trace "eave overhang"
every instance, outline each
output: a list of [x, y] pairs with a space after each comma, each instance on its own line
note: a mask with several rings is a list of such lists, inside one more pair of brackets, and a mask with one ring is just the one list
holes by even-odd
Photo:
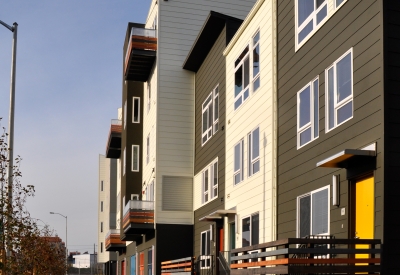
[[106, 158], [118, 159], [120, 157], [121, 153], [121, 143], [122, 127], [122, 123], [121, 125], [117, 124], [113, 124], [113, 122], [112, 122], [109, 133], [106, 149]]
[[215, 211], [206, 216], [203, 217], [198, 220], [201, 221], [211, 221], [220, 220], [224, 218], [225, 217], [232, 215], [236, 215], [237, 211], [235, 210], [224, 210], [220, 209], [220, 210]]
[[232, 38], [243, 21], [237, 18], [225, 15], [217, 12], [211, 11], [208, 16], [193, 45], [183, 65], [183, 69], [185, 69], [193, 72], [197, 72], [215, 43], [225, 26], [227, 26], [226, 37], [226, 46]]
[[376, 157], [376, 151], [370, 150], [350, 149], [346, 149], [342, 151], [323, 160], [317, 163], [317, 167], [340, 168], [349, 168], [355, 164], [359, 164], [369, 160]]

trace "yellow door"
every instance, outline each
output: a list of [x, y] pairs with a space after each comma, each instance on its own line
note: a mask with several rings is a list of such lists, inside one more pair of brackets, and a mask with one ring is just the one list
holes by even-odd
[[[355, 209], [355, 237], [362, 239], [374, 239], [374, 177], [369, 177], [356, 182], [355, 191], [356, 198]], [[358, 254], [355, 258], [367, 258], [370, 256], [367, 254]], [[368, 245], [357, 245], [356, 248], [369, 248]]]

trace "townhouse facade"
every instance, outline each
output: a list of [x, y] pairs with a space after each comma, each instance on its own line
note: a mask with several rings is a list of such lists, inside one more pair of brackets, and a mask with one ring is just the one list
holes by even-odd
[[399, 209], [394, 193], [398, 160], [397, 109], [396, 80], [398, 73], [398, 57], [399, 4], [392, 1], [361, 1], [339, 0], [307, 1], [278, 1], [277, 11], [278, 119], [278, 151], [277, 238], [306, 237], [311, 235], [328, 236], [345, 239], [380, 239], [383, 244], [381, 268], [382, 274], [395, 274], [400, 271], [395, 259], [398, 253], [396, 248], [399, 241], [394, 217]]

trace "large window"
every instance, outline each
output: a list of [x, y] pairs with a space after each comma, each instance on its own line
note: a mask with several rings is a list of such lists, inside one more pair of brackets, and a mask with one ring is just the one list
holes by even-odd
[[210, 230], [206, 230], [208, 231], [201, 232], [201, 245], [200, 250], [201, 264], [201, 269], [210, 268], [211, 263], [210, 258], [211, 251], [210, 247], [211, 243], [211, 237]]
[[260, 84], [260, 35], [259, 30], [252, 39], [251, 44], [247, 46], [236, 60], [235, 63], [235, 79], [234, 110], [241, 106], [244, 101], [250, 96], [250, 91], [254, 92], [259, 88]]
[[235, 185], [243, 181], [244, 177], [244, 162], [243, 158], [244, 158], [243, 154], [244, 146], [244, 140], [242, 140], [234, 146], [234, 183]]
[[352, 118], [353, 116], [353, 66], [352, 49], [351, 49], [343, 55], [328, 68], [325, 70], [326, 82], [326, 132], [331, 130]]
[[259, 139], [260, 141], [259, 132], [259, 127], [256, 128], [256, 129], [251, 132], [248, 136], [248, 173], [249, 177], [258, 172], [259, 172], [260, 168], [260, 152]]
[[214, 134], [218, 131], [219, 113], [219, 91], [217, 86], [209, 95], [202, 105], [202, 145], [204, 145], [212, 136]]
[[140, 123], [140, 98], [138, 97], [133, 97], [133, 104], [132, 121], [134, 123]]
[[319, 121], [319, 82], [318, 77], [309, 83], [301, 90], [297, 94], [297, 149], [307, 144], [319, 136], [319, 129], [318, 125]]
[[259, 215], [260, 214], [256, 213], [248, 217], [242, 219], [242, 247], [244, 247], [258, 244], [259, 242]]
[[298, 197], [297, 200], [297, 236], [301, 238], [305, 237], [309, 235], [329, 235], [329, 200], [330, 196], [329, 191], [329, 186], [324, 187]]
[[218, 159], [214, 161], [202, 172], [202, 202], [203, 204], [214, 199], [218, 197]]
[[132, 168], [131, 168], [133, 172], [138, 172], [139, 170], [139, 145], [132, 145]]
[[311, 33], [317, 29], [320, 25], [327, 17], [328, 13], [328, 9], [327, 0], [296, 0], [297, 18], [297, 34], [296, 38], [297, 42], [297, 45], [301, 44]]

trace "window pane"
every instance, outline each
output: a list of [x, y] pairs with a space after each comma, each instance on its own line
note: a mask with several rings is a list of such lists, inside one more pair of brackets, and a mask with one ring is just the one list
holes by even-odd
[[351, 100], [350, 102], [346, 104], [337, 110], [337, 123], [339, 124], [352, 117], [353, 113], [353, 105]]
[[318, 137], [319, 131], [319, 92], [318, 79], [313, 82], [313, 90], [314, 108], [314, 130], [314, 138]]
[[134, 122], [139, 122], [139, 99], [137, 98], [134, 99], [134, 103], [133, 110], [134, 108], [133, 118]]
[[238, 171], [240, 168], [240, 156], [241, 148], [240, 143], [236, 145], [234, 149], [234, 171]]
[[259, 128], [257, 128], [257, 129], [253, 131], [252, 136], [252, 141], [253, 145], [252, 152], [252, 159], [259, 157]]
[[306, 236], [310, 235], [310, 223], [311, 203], [311, 199], [310, 195], [305, 197], [301, 198], [299, 204], [300, 209], [299, 212], [299, 220], [300, 218], [299, 225], [299, 229], [300, 233], [299, 238], [303, 238]]
[[250, 76], [249, 75], [250, 65], [249, 58], [247, 58], [244, 62], [244, 77], [243, 75], [244, 79], [244, 87], [247, 87], [249, 83]]
[[202, 132], [203, 134], [207, 131], [208, 127], [208, 110], [206, 110], [203, 114], [203, 128]]
[[204, 191], [207, 192], [208, 190], [208, 185], [209, 187], [208, 180], [208, 171], [207, 169], [204, 173]]
[[327, 15], [327, 5], [326, 5], [318, 12], [316, 20], [317, 20], [317, 26]]
[[257, 75], [258, 74], [260, 70], [259, 63], [260, 46], [258, 44], [253, 50], [253, 77]]
[[248, 137], [248, 166], [249, 167], [248, 172], [248, 174], [249, 178], [252, 174], [252, 158], [251, 154], [252, 150], [251, 151], [252, 143], [252, 137], [251, 133]]
[[215, 163], [214, 166], [213, 170], [214, 178], [213, 185], [216, 186], [218, 185], [218, 163]]
[[139, 148], [136, 146], [134, 146], [133, 149], [133, 170], [136, 171], [138, 170], [138, 166], [139, 152], [138, 153]]
[[312, 195], [312, 222], [313, 220], [312, 227], [312, 234], [314, 235], [328, 233], [328, 189], [325, 189], [313, 194]]
[[212, 114], [213, 110], [213, 106], [212, 102], [209, 106], [208, 111], [208, 127], [210, 128], [213, 124], [213, 118]]
[[302, 40], [306, 37], [307, 37], [308, 34], [312, 32], [313, 28], [313, 20], [311, 20], [302, 30], [298, 35], [298, 43], [302, 42]]
[[201, 234], [201, 254], [204, 255], [206, 254], [206, 232], [205, 232]]
[[[214, 121], [216, 121], [219, 117], [219, 99], [218, 95], [217, 95], [214, 100]], [[215, 129], [216, 130], [219, 128]]]
[[234, 178], [234, 183], [236, 184], [240, 183], [241, 179], [241, 173], [239, 173], [235, 175]]
[[248, 98], [249, 94], [249, 89], [248, 89], [244, 91], [243, 96], [243, 100], [246, 100]]
[[311, 102], [311, 90], [309, 85], [308, 87], [303, 90], [299, 95], [299, 128], [300, 128], [307, 124], [311, 121], [310, 106]]
[[253, 92], [257, 90], [260, 86], [260, 77], [258, 77], [253, 83]]
[[314, 0], [298, 0], [298, 26], [300, 26], [311, 14], [314, 10]]
[[255, 245], [259, 243], [259, 214], [258, 214], [251, 216], [252, 221], [251, 228], [251, 245]]
[[236, 247], [236, 236], [235, 227], [235, 223], [231, 223], [230, 225], [229, 223], [229, 240], [230, 248], [229, 246], [230, 250], [237, 248]]
[[249, 47], [247, 46], [242, 53], [235, 62], [235, 67], [239, 66], [238, 65], [244, 58], [248, 52], [249, 51]]
[[211, 241], [210, 235], [210, 231], [207, 231], [206, 234], [207, 234], [206, 241], [206, 247], [207, 247], [206, 251], [206, 255], [210, 255], [210, 239]]
[[328, 120], [328, 127], [330, 130], [333, 126], [334, 128], [334, 72], [333, 68], [332, 68], [328, 70]]
[[343, 2], [345, 1], [343, 0], [336, 0], [336, 7], [337, 7]]
[[242, 103], [242, 97], [240, 97], [235, 101], [234, 107], [235, 111]]
[[259, 41], [260, 35], [259, 31], [254, 37], [253, 40], [253, 44], [255, 44]]
[[260, 160], [256, 160], [258, 161], [254, 162], [253, 167], [253, 174], [256, 173], [260, 170]]
[[249, 217], [242, 220], [242, 247], [250, 246], [250, 217]]
[[311, 142], [311, 127], [308, 128], [301, 133], [300, 134], [300, 146], [301, 146], [309, 142], [310, 140]]
[[242, 69], [243, 71], [243, 66], [240, 66], [235, 73], [235, 97], [242, 91], [243, 87], [242, 78], [243, 74]]
[[351, 53], [347, 55], [341, 60], [337, 63], [337, 103], [338, 103], [344, 99], [352, 94], [352, 83], [351, 76], [352, 78], [351, 65]]

